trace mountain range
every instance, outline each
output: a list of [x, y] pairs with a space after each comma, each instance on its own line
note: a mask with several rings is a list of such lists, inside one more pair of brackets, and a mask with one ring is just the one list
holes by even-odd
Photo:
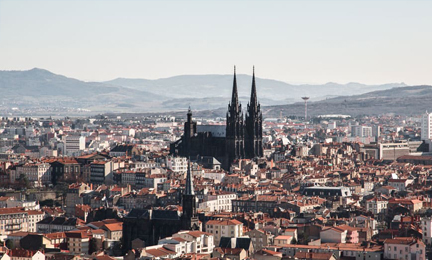
[[[20, 109], [45, 108], [55, 108], [61, 113], [62, 108], [84, 109], [90, 114], [136, 112], [140, 113], [153, 112], [160, 112], [184, 110], [190, 105], [194, 110], [207, 111], [217, 114], [218, 108], [225, 114], [225, 109], [231, 96], [233, 75], [183, 75], [153, 80], [118, 78], [110, 81], [100, 82], [86, 82], [56, 74], [46, 70], [36, 68], [28, 71], [0, 71], [0, 112], [7, 114], [11, 112], [9, 108], [16, 107], [15, 114], [19, 113]], [[390, 95], [394, 89], [410, 89], [403, 83], [395, 83], [379, 85], [368, 85], [357, 83], [340, 84], [330, 83], [319, 85], [308, 84], [296, 85], [270, 79], [256, 78], [258, 96], [262, 106], [270, 106], [263, 111], [270, 116], [276, 113], [279, 115], [281, 109], [294, 113], [299, 110], [303, 103], [295, 103], [301, 100], [301, 96], [310, 96], [310, 104], [311, 112], [315, 104], [320, 108], [340, 103], [340, 98], [335, 96], [349, 96], [357, 94], [365, 95], [365, 98], [373, 99], [373, 95]], [[251, 75], [239, 74], [237, 78], [240, 100], [245, 107], [249, 99], [251, 86]], [[412, 92], [413, 96], [419, 92]]]
[[[344, 114], [353, 116], [364, 115], [377, 115], [391, 113], [401, 115], [418, 115], [426, 111], [432, 111], [432, 86], [427, 85], [411, 86], [395, 88], [371, 92], [359, 95], [348, 96], [344, 96], [308, 103], [308, 115], [313, 116], [328, 114]], [[278, 117], [281, 111], [283, 115], [289, 115], [304, 116], [304, 103], [296, 103], [292, 104], [279, 106], [270, 106], [266, 107], [264, 112], [267, 117]]]

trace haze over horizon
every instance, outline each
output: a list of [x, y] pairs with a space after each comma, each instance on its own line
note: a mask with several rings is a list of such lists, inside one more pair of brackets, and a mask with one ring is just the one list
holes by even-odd
[[238, 73], [250, 75], [254, 64], [259, 77], [278, 80], [290, 83], [311, 83], [322, 84], [327, 82], [377, 84], [403, 82], [409, 85], [432, 84], [432, 52], [428, 50], [432, 44], [432, 34], [425, 34], [432, 26], [432, 18], [427, 11], [432, 9], [432, 2], [422, 1], [231, 1], [26, 1], [1, 0], [0, 5], [0, 70], [27, 70], [35, 67], [45, 69], [55, 73], [87, 81], [107, 81], [118, 77], [155, 79], [181, 75], [231, 74], [233, 65], [237, 66]]

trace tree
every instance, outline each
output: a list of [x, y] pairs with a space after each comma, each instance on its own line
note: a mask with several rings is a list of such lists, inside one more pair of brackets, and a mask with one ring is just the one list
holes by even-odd
[[30, 183], [26, 175], [24, 174], [20, 174], [19, 178], [18, 179], [19, 186], [23, 188], [29, 189], [30, 187]]
[[98, 244], [96, 238], [91, 238], [89, 242], [89, 250], [88, 252], [90, 255], [95, 252], [98, 251]]
[[14, 245], [13, 240], [8, 239], [7, 241], [6, 239], [6, 247], [9, 249], [13, 249], [14, 247]]

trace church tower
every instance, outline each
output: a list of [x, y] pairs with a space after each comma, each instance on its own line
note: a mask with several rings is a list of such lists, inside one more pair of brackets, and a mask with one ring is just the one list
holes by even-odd
[[182, 228], [184, 230], [200, 230], [199, 222], [196, 209], [197, 207], [196, 202], [196, 198], [193, 186], [193, 179], [191, 174], [190, 165], [190, 160], [188, 160], [188, 168], [187, 172], [185, 190], [183, 195], [182, 200], [183, 213], [181, 218]]
[[253, 67], [252, 87], [250, 100], [247, 106], [246, 120], [245, 125], [245, 147], [246, 157], [248, 158], [263, 157], [262, 134], [262, 113], [260, 109], [260, 105], [257, 100], [257, 96], [255, 78], [255, 73]]
[[244, 149], [244, 125], [242, 109], [238, 99], [238, 94], [236, 78], [236, 72], [234, 66], [234, 74], [232, 95], [232, 99], [228, 107], [227, 117], [226, 122], [226, 150], [227, 162], [230, 166], [232, 162], [237, 159], [245, 158]]
[[187, 120], [184, 124], [184, 140], [186, 148], [187, 155], [190, 155], [191, 147], [191, 138], [196, 135], [197, 129], [197, 123], [192, 120], [192, 112], [190, 107], [189, 107], [187, 115]]

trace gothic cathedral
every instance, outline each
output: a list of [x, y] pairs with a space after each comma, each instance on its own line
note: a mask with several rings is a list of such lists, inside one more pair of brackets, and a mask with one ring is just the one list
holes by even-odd
[[198, 156], [210, 156], [215, 158], [220, 161], [225, 169], [229, 169], [232, 162], [239, 159], [250, 159], [263, 157], [262, 130], [262, 114], [258, 100], [255, 78], [255, 71], [253, 70], [251, 95], [250, 100], [247, 106], [246, 115], [243, 114], [242, 107], [239, 101], [237, 85], [236, 72], [234, 67], [234, 74], [231, 100], [228, 106], [226, 117], [225, 137], [210, 131], [211, 127], [206, 126], [206, 131], [199, 131], [196, 123], [192, 119], [192, 113], [190, 109], [188, 110], [187, 117], [184, 127], [184, 133], [181, 139], [171, 144], [170, 149], [170, 153], [174, 155], [195, 157]]

